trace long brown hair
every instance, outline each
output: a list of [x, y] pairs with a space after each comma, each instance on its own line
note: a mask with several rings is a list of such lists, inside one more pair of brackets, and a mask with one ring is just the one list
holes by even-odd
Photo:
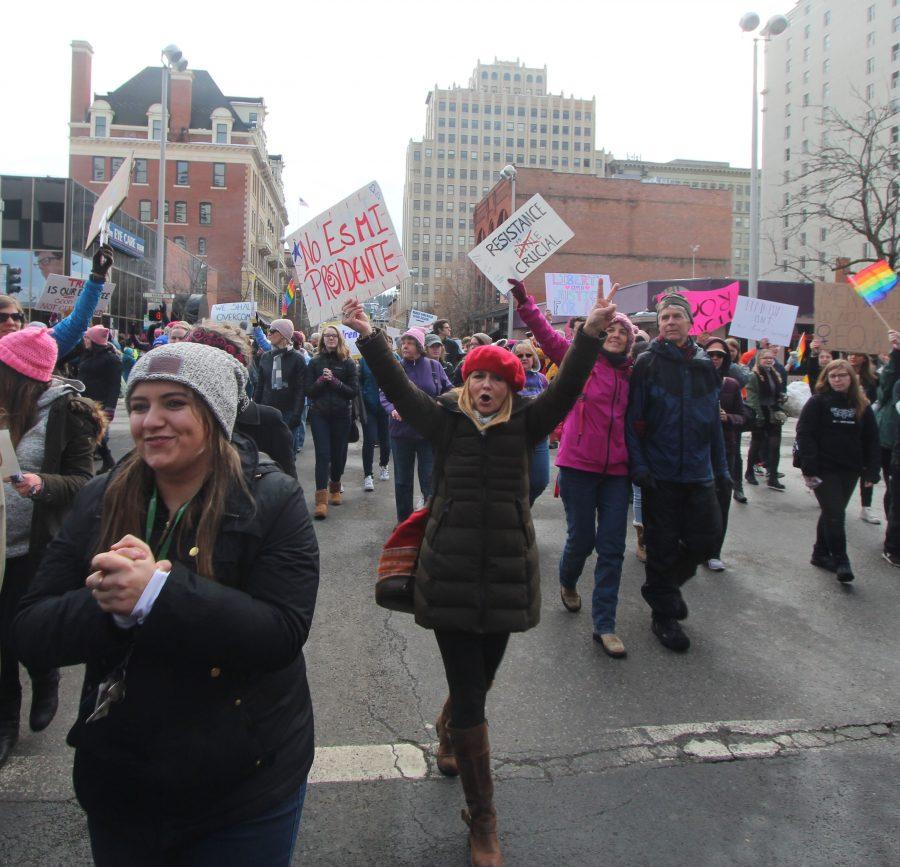
[[325, 347], [324, 337], [325, 333], [329, 328], [334, 330], [337, 335], [338, 341], [335, 352], [341, 360], [345, 360], [350, 357], [350, 350], [345, 341], [342, 333], [340, 329], [333, 325], [329, 325], [322, 329], [319, 340], [318, 349], [318, 354], [324, 354], [330, 351]]
[[34, 426], [37, 416], [37, 404], [39, 397], [49, 388], [50, 382], [40, 382], [27, 377], [0, 361], [0, 428], [8, 429], [14, 448], [18, 445], [25, 433]]
[[[176, 549], [181, 549], [190, 534], [196, 527], [197, 573], [215, 581], [213, 553], [229, 494], [235, 487], [251, 498], [242, 470], [239, 455], [204, 402], [195, 397], [194, 409], [201, 418], [210, 447], [210, 464], [212, 471], [191, 503], [177, 529], [175, 539]], [[155, 478], [152, 470], [135, 451], [117, 469], [105, 492], [97, 553], [107, 551], [124, 536], [130, 534], [142, 539], [146, 534], [147, 509], [155, 486]]]
[[850, 374], [851, 382], [847, 395], [849, 403], [855, 407], [857, 420], [861, 419], [865, 410], [869, 405], [869, 401], [860, 385], [860, 381], [852, 365], [846, 359], [837, 359], [827, 364], [820, 374], [815, 387], [818, 394], [836, 393], [828, 380], [828, 376], [831, 371], [837, 369], [844, 370]]

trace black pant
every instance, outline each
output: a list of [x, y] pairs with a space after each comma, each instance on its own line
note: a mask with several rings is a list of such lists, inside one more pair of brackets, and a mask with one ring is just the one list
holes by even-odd
[[757, 462], [762, 462], [768, 470], [769, 476], [769, 481], [777, 481], [777, 474], [780, 457], [781, 435], [781, 424], [767, 422], [760, 426], [753, 429], [750, 450], [748, 455], [747, 470], [749, 476]]
[[845, 512], [859, 477], [858, 473], [843, 473], [828, 473], [820, 475], [822, 482], [814, 491], [820, 506], [821, 511], [817, 526], [817, 531], [814, 552], [819, 555], [831, 555], [838, 565], [849, 563], [846, 549]]
[[734, 488], [735, 492], [743, 492], [743, 467], [742, 444], [742, 433], [737, 433], [733, 462], [731, 469]]
[[722, 518], [714, 484], [695, 484], [657, 481], [655, 487], [644, 487], [643, 493], [644, 538], [647, 550], [645, 569], [646, 578], [641, 593], [652, 609], [654, 617], [669, 619], [677, 617], [682, 609], [681, 586], [694, 575], [698, 564], [714, 556], [722, 538]]
[[892, 452], [892, 448], [886, 448], [882, 446], [880, 450], [882, 479], [884, 480], [885, 490], [883, 504], [886, 516], [889, 516], [892, 508], [892, 491], [893, 487]]
[[350, 414], [332, 417], [327, 417], [314, 413], [308, 416], [315, 446], [315, 481], [317, 490], [324, 490], [329, 482], [340, 483], [346, 463], [348, 450], [348, 440], [351, 421]]
[[732, 484], [717, 479], [715, 485], [715, 492], [721, 518], [721, 533], [716, 551], [713, 557], [720, 558], [722, 549], [727, 531], [729, 511], [732, 498], [733, 488]]
[[458, 729], [470, 728], [479, 725], [485, 721], [486, 694], [491, 686], [504, 654], [509, 638], [509, 633], [498, 633], [482, 634], [434, 630], [444, 665], [451, 701], [451, 725]]
[[[7, 722], [18, 722], [21, 700], [21, 685], [19, 677], [19, 663], [11, 645], [12, 624], [21, 600], [36, 570], [36, 564], [30, 556], [26, 555], [7, 559], [2, 587], [0, 591], [0, 724]], [[55, 675], [57, 670], [53, 669], [49, 671], [29, 671], [32, 681], [39, 681]]]

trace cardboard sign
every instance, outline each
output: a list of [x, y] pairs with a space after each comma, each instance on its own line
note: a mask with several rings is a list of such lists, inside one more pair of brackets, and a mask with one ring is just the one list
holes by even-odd
[[[82, 279], [60, 275], [50, 275], [46, 279], [42, 293], [34, 305], [35, 309], [49, 312], [55, 314], [61, 318], [66, 316], [70, 313], [83, 290], [86, 281]], [[111, 297], [116, 287], [115, 283], [106, 282], [103, 286], [100, 297], [94, 315], [103, 315], [108, 314]]]
[[536, 194], [490, 235], [468, 254], [473, 263], [481, 270], [496, 289], [505, 295], [510, 289], [508, 278], [522, 279], [545, 262], [548, 257], [574, 236], [573, 232], [552, 209], [540, 195]]
[[[886, 328], [866, 302], [860, 298], [848, 283], [818, 283], [814, 283], [814, 310], [816, 335], [827, 349], [847, 352], [872, 353], [887, 353], [891, 351]], [[877, 307], [878, 311], [894, 329], [900, 327], [900, 291], [894, 290]]]
[[417, 327], [428, 330], [432, 324], [439, 318], [435, 315], [414, 309], [410, 309], [408, 328]]
[[344, 302], [351, 297], [364, 301], [394, 287], [410, 276], [408, 267], [378, 184], [373, 182], [316, 217], [288, 238], [298, 282], [307, 306], [308, 316], [314, 325], [338, 316]]
[[790, 346], [798, 311], [798, 306], [740, 296], [737, 301], [733, 319], [729, 331], [729, 335], [755, 340], [768, 339], [773, 346]]
[[[739, 282], [734, 282], [724, 287], [710, 291], [700, 291], [686, 290], [680, 293], [688, 300], [691, 306], [694, 321], [690, 332], [691, 336], [713, 331], [732, 321], [739, 294]], [[654, 298], [657, 303], [664, 293], [661, 293]]]
[[133, 153], [126, 158], [94, 205], [91, 221], [85, 243], [85, 250], [89, 249], [95, 239], [99, 236], [102, 229], [115, 212], [127, 198], [130, 186], [132, 171]]
[[250, 323], [256, 314], [257, 304], [250, 301], [212, 305], [209, 318], [212, 322], [219, 323]]
[[554, 274], [546, 273], [545, 277], [546, 305], [553, 316], [587, 316], [596, 301], [601, 280], [603, 287], [603, 296], [606, 297], [611, 289], [611, 281], [609, 275], [576, 274]]
[[8, 481], [10, 477], [21, 472], [15, 451], [11, 440], [11, 436], [8, 429], [0, 430], [0, 477], [4, 481]]

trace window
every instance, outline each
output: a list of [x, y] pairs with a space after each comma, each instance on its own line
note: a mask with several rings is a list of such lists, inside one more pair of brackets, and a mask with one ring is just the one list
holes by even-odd
[[896, 33], [900, 31], [900, 16], [893, 18], [892, 25], [892, 32]]
[[146, 223], [152, 221], [151, 206], [151, 200], [141, 200], [139, 204], [139, 220]]
[[207, 256], [207, 239], [204, 237], [200, 237], [198, 240], [198, 250], [197, 248], [198, 255], [203, 256]]
[[824, 83], [822, 89], [822, 101], [823, 105], [828, 105], [830, 98], [830, 83]]
[[875, 46], [875, 32], [873, 31], [867, 34], [866, 43], [866, 47], [870, 48]]
[[188, 162], [186, 161], [180, 160], [176, 162], [176, 178], [175, 183], [179, 186], [187, 186], [189, 183]]
[[866, 87], [865, 93], [866, 95], [866, 100], [870, 102], [874, 99], [874, 93], [875, 91], [874, 84], [869, 83]]
[[164, 203], [164, 223], [170, 223], [169, 207], [169, 203], [167, 199]]
[[187, 249], [185, 239], [183, 236], [176, 236], [173, 238], [173, 242], [182, 249], [185, 250]]
[[874, 73], [875, 65], [875, 60], [872, 56], [866, 60], [866, 74], [870, 75]]
[[829, 26], [831, 22], [831, 14], [830, 10], [825, 10], [823, 17], [823, 22], [825, 26]]
[[831, 43], [830, 34], [825, 34], [823, 38], [823, 50], [827, 51], [830, 50]]
[[111, 178], [114, 177], [124, 161], [124, 158], [119, 157], [115, 157], [111, 159], [111, 172], [110, 174]]
[[106, 161], [104, 157], [92, 157], [92, 180], [101, 182], [106, 180]]
[[897, 62], [900, 58], [900, 43], [896, 43], [892, 46], [891, 53], [891, 62]]
[[187, 223], [187, 203], [184, 201], [175, 201], [175, 223]]
[[151, 126], [151, 136], [152, 140], [160, 141], [161, 136], [161, 119], [153, 119]]
[[254, 111], [249, 113], [249, 124], [251, 128], [255, 128], [258, 124], [258, 113]]
[[103, 115], [95, 117], [95, 137], [106, 137], [107, 133], [107, 118]]
[[896, 144], [900, 141], [900, 127], [894, 125], [891, 129], [891, 143]]
[[228, 144], [228, 125], [225, 123], [216, 123], [215, 128], [215, 143], [220, 144]]
[[212, 186], [222, 188], [226, 187], [225, 174], [225, 163], [213, 163], [213, 171]]
[[212, 221], [212, 205], [208, 202], [201, 202], [199, 206], [199, 223], [202, 225], [211, 225]]
[[134, 162], [134, 183], [139, 184], [148, 184], [148, 163], [146, 159], [136, 159]]

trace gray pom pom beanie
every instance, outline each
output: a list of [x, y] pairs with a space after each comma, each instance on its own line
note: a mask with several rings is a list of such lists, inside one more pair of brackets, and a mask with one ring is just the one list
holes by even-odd
[[248, 377], [246, 368], [221, 349], [197, 343], [179, 342], [158, 347], [143, 355], [134, 365], [127, 381], [126, 401], [130, 399], [135, 387], [141, 382], [165, 381], [179, 383], [194, 391], [207, 405], [229, 438], [231, 438], [238, 412], [246, 407], [249, 402], [246, 392]]

